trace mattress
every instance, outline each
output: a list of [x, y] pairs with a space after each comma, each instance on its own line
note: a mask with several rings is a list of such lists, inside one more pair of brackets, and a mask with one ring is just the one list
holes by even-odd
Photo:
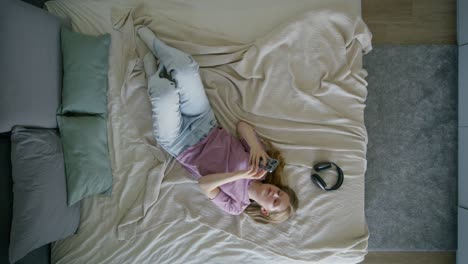
[[[364, 110], [367, 93], [366, 72], [362, 67], [362, 55], [371, 50], [371, 34], [360, 17], [360, 1], [297, 1], [295, 5], [281, 1], [140, 1], [70, 1], [59, 0], [47, 2], [46, 6], [51, 13], [70, 18], [74, 30], [87, 34], [111, 33], [108, 103], [109, 117], [108, 123], [109, 145], [114, 181], [113, 193], [110, 198], [97, 196], [83, 200], [80, 227], [76, 235], [52, 244], [52, 263], [218, 263], [226, 261], [256, 263], [357, 263], [363, 260], [367, 250], [368, 231], [364, 211], [364, 179], [366, 168], [367, 133], [364, 124]], [[204, 196], [193, 178], [159, 146], [152, 135], [151, 112], [142, 60], [148, 50], [135, 32], [139, 26], [147, 26], [168, 44], [193, 55], [200, 65], [200, 72], [210, 104], [221, 126], [234, 134], [236, 121], [243, 120], [254, 124], [259, 136], [270, 140], [282, 153], [286, 161], [284, 176], [299, 198], [299, 211], [290, 221], [274, 226], [256, 224], [246, 216], [230, 216], [221, 211]], [[345, 175], [343, 186], [338, 191], [324, 192], [311, 183], [312, 165], [321, 161], [333, 161], [341, 166]], [[330, 185], [336, 176], [332, 173], [322, 173]]]

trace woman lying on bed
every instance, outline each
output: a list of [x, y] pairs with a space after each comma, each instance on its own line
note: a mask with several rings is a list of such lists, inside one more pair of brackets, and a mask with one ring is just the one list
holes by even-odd
[[[284, 161], [279, 152], [268, 142], [264, 145], [257, 137], [253, 127], [247, 123], [242, 121], [237, 124], [237, 131], [241, 140], [231, 135], [218, 125], [207, 98], [198, 71], [198, 65], [191, 56], [164, 44], [146, 27], [138, 28], [138, 34], [154, 54], [148, 53], [144, 58], [144, 66], [148, 79], [148, 91], [152, 105], [153, 131], [156, 139], [161, 147], [177, 159], [199, 182], [201, 188], [211, 201], [230, 214], [237, 215], [245, 212], [256, 221], [262, 223], [279, 223], [285, 221], [294, 213], [298, 206], [298, 200], [294, 191], [282, 183], [281, 174], [284, 165]], [[260, 163], [266, 161], [270, 157], [279, 160], [279, 166], [271, 173], [257, 167]], [[159, 67], [157, 67], [155, 56], [159, 59]]]

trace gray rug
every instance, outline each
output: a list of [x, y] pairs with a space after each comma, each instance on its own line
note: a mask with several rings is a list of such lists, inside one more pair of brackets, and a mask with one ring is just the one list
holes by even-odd
[[364, 66], [368, 73], [368, 97], [365, 112], [365, 121], [369, 138], [367, 155], [368, 165], [366, 176], [366, 215], [370, 231], [369, 250], [425, 250], [429, 251], [442, 250], [455, 250], [457, 241], [457, 101], [457, 46], [433, 46], [375, 46], [373, 51], [364, 56]]

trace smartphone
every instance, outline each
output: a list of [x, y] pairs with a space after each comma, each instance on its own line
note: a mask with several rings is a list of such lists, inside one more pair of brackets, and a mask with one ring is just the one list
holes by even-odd
[[260, 158], [259, 167], [259, 168], [263, 169], [271, 173], [272, 172], [276, 169], [279, 164], [279, 161], [275, 159], [268, 158], [266, 163], [265, 165], [261, 165], [262, 158], [261, 160]]

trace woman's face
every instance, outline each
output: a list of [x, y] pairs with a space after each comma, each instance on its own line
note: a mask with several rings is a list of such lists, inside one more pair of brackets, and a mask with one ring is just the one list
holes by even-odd
[[261, 184], [257, 192], [258, 196], [256, 202], [266, 209], [270, 212], [279, 212], [284, 210], [290, 206], [290, 200], [289, 195], [274, 185], [268, 184]]

